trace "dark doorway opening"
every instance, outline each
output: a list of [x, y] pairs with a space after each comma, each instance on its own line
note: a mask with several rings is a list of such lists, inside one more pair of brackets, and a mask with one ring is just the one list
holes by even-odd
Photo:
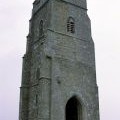
[[82, 120], [82, 108], [79, 102], [76, 98], [77, 97], [75, 97], [71, 98], [67, 103], [66, 108], [66, 120]]

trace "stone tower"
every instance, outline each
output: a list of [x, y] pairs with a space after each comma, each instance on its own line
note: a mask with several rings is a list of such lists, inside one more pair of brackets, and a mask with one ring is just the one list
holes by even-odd
[[33, 6], [32, 17], [30, 21], [30, 25], [29, 34], [27, 38], [27, 46], [26, 53], [23, 58], [23, 68], [21, 88], [20, 97], [20, 111], [19, 120], [99, 120], [99, 111], [98, 94], [98, 90], [96, 82], [95, 57], [94, 50], [94, 44], [91, 35], [91, 29], [90, 20], [87, 14], [86, 0], [35, 0]]

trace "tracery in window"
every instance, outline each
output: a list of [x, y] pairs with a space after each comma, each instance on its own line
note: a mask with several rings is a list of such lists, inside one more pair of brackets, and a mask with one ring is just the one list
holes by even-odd
[[75, 33], [75, 22], [73, 18], [71, 17], [69, 17], [67, 21], [67, 32], [74, 33]]

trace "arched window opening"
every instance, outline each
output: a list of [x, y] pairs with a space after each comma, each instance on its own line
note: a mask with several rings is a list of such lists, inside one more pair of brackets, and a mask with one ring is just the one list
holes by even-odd
[[67, 32], [74, 33], [75, 33], [75, 23], [73, 18], [71, 17], [69, 17], [67, 23]]
[[82, 120], [82, 107], [78, 100], [77, 101], [76, 97], [71, 98], [67, 103], [66, 108], [66, 120]]
[[43, 20], [40, 21], [39, 30], [39, 36], [41, 37], [43, 34]]

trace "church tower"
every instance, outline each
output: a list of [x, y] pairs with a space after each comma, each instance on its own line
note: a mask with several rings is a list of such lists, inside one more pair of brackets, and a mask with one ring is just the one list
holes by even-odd
[[29, 34], [27, 38], [27, 47], [26, 52], [23, 58], [23, 62], [22, 79], [20, 95], [20, 107], [19, 120], [99, 120], [99, 113], [98, 92], [98, 88], [96, 82], [95, 57], [94, 48], [94, 44], [91, 35], [91, 29], [90, 20], [87, 14], [87, 9], [86, 0], [37, 0], [33, 3], [33, 7], [32, 16], [30, 22]]

